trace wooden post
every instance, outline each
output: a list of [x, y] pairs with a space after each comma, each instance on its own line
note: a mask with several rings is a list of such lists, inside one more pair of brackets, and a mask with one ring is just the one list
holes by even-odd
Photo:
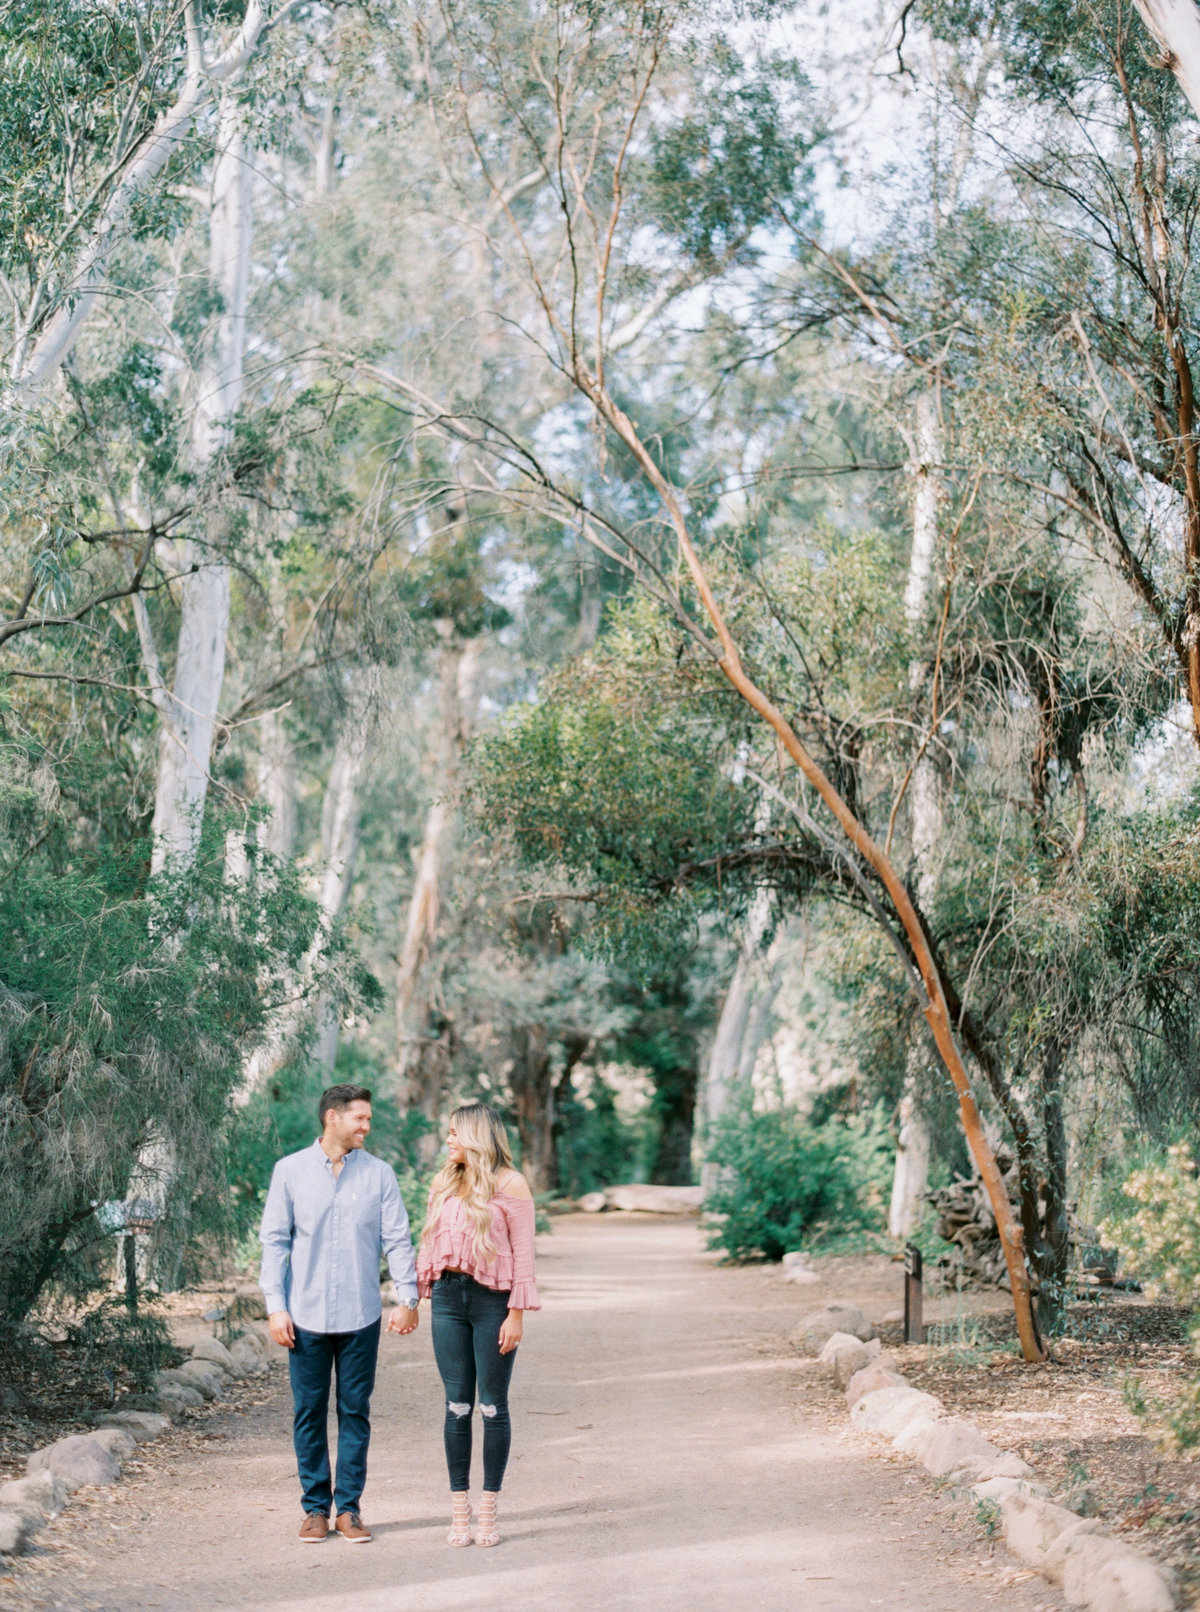
[[923, 1310], [923, 1261], [921, 1250], [910, 1242], [905, 1245], [905, 1296], [904, 1315], [905, 1343], [924, 1343]]

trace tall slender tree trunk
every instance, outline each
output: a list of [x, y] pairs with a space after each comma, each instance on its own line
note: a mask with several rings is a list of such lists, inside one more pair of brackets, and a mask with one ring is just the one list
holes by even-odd
[[[913, 468], [913, 541], [904, 600], [905, 616], [911, 630], [917, 634], [926, 617], [936, 561], [942, 448], [937, 392], [932, 386], [920, 394], [916, 408]], [[919, 1222], [928, 1185], [931, 1139], [920, 1107], [919, 1092], [929, 1061], [924, 1039], [908, 1052], [905, 1082], [899, 1106], [897, 1150], [889, 1217], [889, 1234], [895, 1238], [909, 1237]], [[930, 744], [916, 760], [910, 785], [912, 857], [920, 906], [926, 911], [936, 886], [935, 860], [942, 829], [942, 816], [937, 774]], [[914, 658], [909, 667], [910, 689], [919, 693], [927, 675], [925, 661]]]
[[[148, 614], [143, 603], [136, 616], [146, 670], [160, 720], [151, 859], [152, 874], [169, 865], [186, 868], [193, 859], [202, 827], [216, 722], [223, 683], [231, 598], [230, 573], [226, 555], [228, 517], [224, 497], [215, 490], [242, 394], [252, 230], [252, 185], [243, 114], [232, 88], [225, 89], [219, 102], [217, 148], [212, 178], [209, 224], [209, 277], [220, 306], [210, 323], [197, 373], [191, 440], [193, 470], [201, 486], [208, 481], [208, 497], [202, 501], [204, 532], [186, 543], [180, 593], [180, 620], [173, 685], [167, 690]], [[175, 1169], [172, 1139], [156, 1133], [148, 1137], [139, 1155], [134, 1177], [159, 1182], [157, 1202], [166, 1203]], [[151, 1285], [155, 1276], [144, 1216], [129, 1260], [118, 1261], [117, 1286], [124, 1289], [127, 1270], [136, 1270], [144, 1285]]]
[[451, 848], [460, 764], [470, 725], [481, 640], [458, 638], [450, 622], [444, 622], [439, 654], [436, 755], [432, 801], [427, 811], [421, 845], [417, 853], [414, 885], [408, 906], [396, 975], [396, 1080], [400, 1100], [406, 1108], [416, 1108], [432, 1120], [436, 1116], [444, 1078], [444, 1061], [430, 1033], [431, 992], [430, 968], [437, 942], [441, 901]]
[[[235, 1100], [241, 1107], [285, 1063], [304, 1027], [313, 1023], [313, 1010], [303, 993], [311, 978], [322, 937], [343, 912], [352, 881], [361, 821], [361, 783], [370, 749], [370, 726], [361, 712], [351, 708], [340, 729], [323, 798], [321, 833], [321, 872], [317, 895], [323, 918], [322, 933], [300, 964], [292, 1002], [278, 1013], [268, 1035], [247, 1062], [242, 1084]], [[315, 1012], [317, 1030], [315, 1058], [329, 1071], [335, 1065], [340, 1028], [336, 1007], [328, 995], [319, 996]]]
[[[322, 911], [328, 923], [334, 923], [343, 913], [352, 882], [361, 826], [360, 786], [368, 751], [368, 729], [364, 721], [348, 722], [340, 735], [324, 797], [322, 817], [323, 873], [319, 898]], [[335, 1005], [327, 997], [318, 1005], [316, 1055], [318, 1063], [331, 1073], [336, 1061], [340, 1024]]]
[[174, 680], [163, 706], [153, 825], [153, 868], [157, 872], [168, 860], [187, 865], [195, 851], [207, 793], [216, 721], [223, 682], [231, 596], [231, 574], [227, 556], [229, 521], [227, 497], [219, 490], [223, 458], [231, 438], [232, 421], [242, 396], [252, 229], [252, 173], [242, 110], [231, 91], [220, 98], [218, 150], [213, 172], [209, 248], [209, 279], [219, 301], [197, 372], [192, 433], [193, 468], [201, 484], [209, 483], [203, 535], [191, 537], [185, 547], [185, 574], [180, 585], [180, 621]]
[[[759, 992], [758, 968], [763, 942], [770, 924], [771, 898], [769, 890], [762, 888], [756, 891], [741, 935], [736, 962], [722, 1006], [708, 1060], [703, 1091], [703, 1124], [706, 1143], [742, 1082], [746, 1042]], [[699, 1176], [705, 1192], [711, 1192], [717, 1184], [719, 1168], [705, 1159]]]

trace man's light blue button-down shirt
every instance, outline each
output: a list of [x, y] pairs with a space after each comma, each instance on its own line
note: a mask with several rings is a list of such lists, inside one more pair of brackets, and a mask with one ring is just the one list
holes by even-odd
[[268, 1314], [287, 1309], [296, 1327], [321, 1334], [349, 1333], [366, 1327], [381, 1317], [380, 1254], [384, 1254], [400, 1300], [415, 1302], [418, 1295], [414, 1254], [407, 1215], [393, 1169], [381, 1159], [360, 1149], [347, 1153], [337, 1177], [319, 1139], [312, 1146], [281, 1159], [274, 1169], [260, 1229], [263, 1253], [260, 1279]]

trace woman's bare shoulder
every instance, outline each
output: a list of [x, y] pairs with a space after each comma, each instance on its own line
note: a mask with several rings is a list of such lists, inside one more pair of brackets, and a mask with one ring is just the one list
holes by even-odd
[[514, 1169], [499, 1178], [497, 1184], [499, 1191], [510, 1197], [529, 1199], [533, 1197], [528, 1184], [522, 1173]]

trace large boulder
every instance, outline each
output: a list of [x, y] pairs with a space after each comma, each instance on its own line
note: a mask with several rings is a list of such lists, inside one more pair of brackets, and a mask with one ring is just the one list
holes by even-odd
[[611, 1210], [632, 1212], [637, 1211], [661, 1214], [698, 1215], [702, 1209], [703, 1189], [699, 1187], [644, 1184], [631, 1184], [605, 1188], [606, 1205]]
[[1006, 1477], [996, 1477], [990, 1479], [982, 1480], [972, 1485], [971, 1494], [977, 1500], [993, 1500], [1002, 1506], [1011, 1495], [1035, 1496], [1044, 1499], [1049, 1499], [1049, 1492], [1045, 1485], [1029, 1479]]
[[1018, 1488], [999, 1499], [1005, 1542], [1014, 1555], [1040, 1573], [1044, 1569], [1049, 1552], [1063, 1534], [1081, 1529], [1085, 1533], [1098, 1531], [1099, 1523], [1082, 1521], [1079, 1517], [1044, 1497], [1022, 1491]]
[[114, 1457], [123, 1465], [136, 1451], [137, 1441], [129, 1430], [125, 1428], [104, 1425], [98, 1427], [86, 1436]]
[[155, 1373], [155, 1386], [161, 1391], [171, 1386], [187, 1388], [199, 1393], [204, 1400], [213, 1400], [221, 1396], [225, 1379], [219, 1369], [206, 1362], [189, 1360], [178, 1368], [172, 1368]]
[[45, 1471], [60, 1479], [69, 1492], [79, 1487], [115, 1484], [121, 1476], [121, 1463], [117, 1456], [96, 1441], [92, 1435], [70, 1435], [29, 1455], [26, 1462], [27, 1472], [31, 1474]]
[[192, 1359], [211, 1363], [216, 1365], [222, 1370], [232, 1375], [236, 1375], [230, 1349], [214, 1337], [207, 1336], [202, 1338], [192, 1347], [191, 1354]]
[[791, 1344], [806, 1355], [817, 1356], [831, 1337], [838, 1332], [848, 1334], [864, 1342], [874, 1337], [874, 1331], [858, 1308], [843, 1302], [833, 1302], [819, 1309], [811, 1312], [801, 1319], [790, 1335]]
[[853, 1408], [857, 1401], [865, 1395], [886, 1388], [907, 1385], [907, 1381], [900, 1372], [893, 1356], [886, 1351], [880, 1353], [866, 1366], [853, 1374], [846, 1385], [845, 1394], [848, 1407]]
[[997, 1477], [1026, 1478], [1032, 1476], [1031, 1470], [1020, 1458], [993, 1445], [971, 1424], [960, 1419], [949, 1418], [924, 1425], [914, 1423], [893, 1441], [895, 1448], [914, 1455], [931, 1475], [976, 1480]]
[[168, 1381], [157, 1385], [156, 1394], [147, 1397], [151, 1406], [178, 1422], [187, 1411], [201, 1407], [205, 1401], [204, 1396], [196, 1386], [177, 1381]]
[[865, 1344], [852, 1334], [838, 1331], [828, 1339], [819, 1352], [818, 1361], [828, 1366], [836, 1385], [844, 1390], [854, 1374], [868, 1366], [879, 1353], [881, 1347], [877, 1339]]
[[577, 1202], [577, 1208], [584, 1213], [600, 1213], [606, 1210], [608, 1206], [606, 1195], [604, 1191], [594, 1191], [582, 1195]]
[[890, 1385], [859, 1398], [851, 1410], [851, 1421], [863, 1431], [887, 1439], [894, 1439], [918, 1418], [937, 1419], [942, 1409], [941, 1401], [908, 1385]]
[[207, 1400], [221, 1397], [228, 1380], [227, 1374], [216, 1364], [206, 1360], [188, 1359], [177, 1369], [184, 1384], [197, 1387]]
[[20, 1514], [30, 1529], [62, 1511], [66, 1506], [69, 1492], [66, 1485], [50, 1471], [43, 1470], [22, 1478], [0, 1484], [0, 1508]]
[[1090, 1531], [1095, 1525], [1092, 1521], [1076, 1519], [1073, 1527], [1064, 1530], [1049, 1547], [1041, 1570], [1048, 1579], [1061, 1585], [1065, 1599], [1072, 1605], [1088, 1607], [1089, 1612], [1172, 1612], [1177, 1603], [1171, 1571], [1125, 1544]]
[[253, 1335], [247, 1334], [234, 1342], [229, 1351], [235, 1376], [243, 1378], [265, 1374], [269, 1368], [268, 1358], [263, 1347]]
[[119, 1429], [127, 1433], [139, 1443], [151, 1441], [169, 1429], [170, 1421], [166, 1415], [150, 1411], [121, 1409], [105, 1412], [96, 1418], [96, 1427]]

